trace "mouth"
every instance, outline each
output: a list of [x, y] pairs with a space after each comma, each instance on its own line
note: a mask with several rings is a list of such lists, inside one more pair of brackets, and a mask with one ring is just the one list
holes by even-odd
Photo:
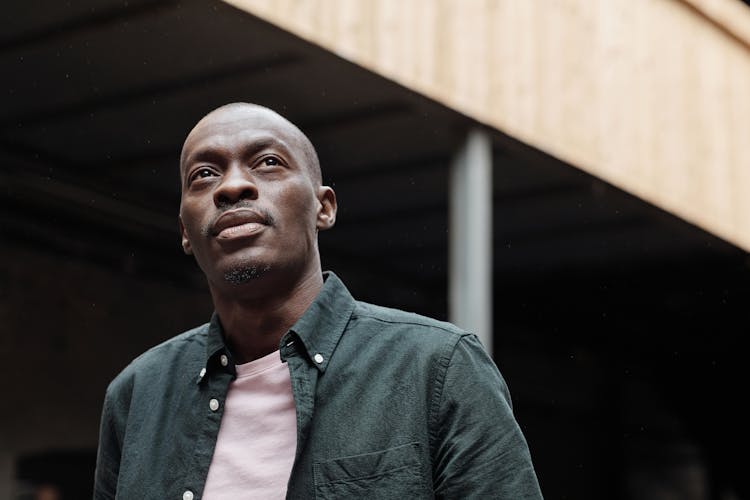
[[244, 208], [240, 208], [224, 212], [216, 221], [213, 225], [211, 232], [212, 235], [219, 240], [228, 240], [253, 236], [264, 230], [268, 223], [267, 218], [260, 213], [252, 209]]

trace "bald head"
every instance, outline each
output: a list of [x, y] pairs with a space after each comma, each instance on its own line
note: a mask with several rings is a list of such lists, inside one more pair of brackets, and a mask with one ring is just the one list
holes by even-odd
[[180, 170], [182, 175], [187, 158], [193, 146], [201, 139], [211, 135], [220, 134], [231, 128], [235, 129], [237, 123], [245, 123], [248, 129], [264, 129], [279, 140], [288, 143], [287, 147], [299, 153], [305, 164], [306, 169], [313, 183], [319, 187], [322, 183], [322, 175], [318, 157], [314, 147], [309, 139], [298, 127], [282, 116], [269, 108], [250, 103], [237, 102], [224, 105], [210, 112], [199, 121], [188, 135], [183, 145], [180, 160]]

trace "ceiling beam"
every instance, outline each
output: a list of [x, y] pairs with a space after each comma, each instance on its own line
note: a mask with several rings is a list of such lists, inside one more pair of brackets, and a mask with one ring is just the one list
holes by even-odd
[[[57, 41], [61, 38], [68, 37], [78, 33], [100, 28], [116, 23], [138, 18], [143, 18], [152, 16], [159, 11], [171, 9], [177, 6], [180, 2], [173, 0], [150, 0], [133, 3], [124, 2], [123, 6], [112, 6], [104, 8], [92, 9], [90, 14], [56, 22], [52, 24], [18, 35], [4, 39], [0, 39], [0, 53], [27, 48], [30, 46]], [[12, 7], [4, 6], [5, 13], [12, 15]]]
[[74, 116], [85, 115], [103, 109], [131, 106], [139, 102], [151, 100], [159, 96], [173, 96], [178, 93], [188, 91], [198, 86], [215, 83], [220, 81], [240, 78], [245, 75], [257, 74], [259, 70], [278, 69], [298, 64], [303, 60], [299, 54], [284, 53], [223, 67], [210, 71], [199, 72], [192, 75], [183, 75], [167, 80], [134, 87], [109, 94], [85, 99], [40, 111], [0, 117], [0, 127], [4, 128], [21, 125], [28, 126], [40, 123], [58, 122]]

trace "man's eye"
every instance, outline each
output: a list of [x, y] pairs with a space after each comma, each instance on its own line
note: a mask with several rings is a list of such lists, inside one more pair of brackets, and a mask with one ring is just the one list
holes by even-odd
[[200, 168], [193, 173], [191, 177], [191, 181], [197, 179], [210, 177], [215, 175], [215, 174], [211, 169], [207, 168]]
[[268, 166], [272, 166], [279, 165], [280, 161], [275, 157], [267, 157], [262, 160], [263, 165]]

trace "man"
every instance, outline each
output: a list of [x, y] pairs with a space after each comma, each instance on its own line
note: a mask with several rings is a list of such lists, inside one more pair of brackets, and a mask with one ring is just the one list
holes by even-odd
[[309, 140], [298, 128], [270, 109], [239, 102], [222, 107], [206, 115], [189, 134], [183, 146], [180, 169], [182, 192], [179, 218], [184, 252], [193, 255], [206, 276], [216, 311], [210, 322], [153, 348], [132, 362], [109, 386], [104, 402], [95, 484], [95, 499], [144, 499], [335, 498], [541, 498], [526, 443], [512, 415], [506, 384], [475, 337], [443, 322], [355, 301], [336, 275], [322, 272], [316, 234], [334, 226], [337, 206], [334, 190], [322, 184], [317, 155]]

